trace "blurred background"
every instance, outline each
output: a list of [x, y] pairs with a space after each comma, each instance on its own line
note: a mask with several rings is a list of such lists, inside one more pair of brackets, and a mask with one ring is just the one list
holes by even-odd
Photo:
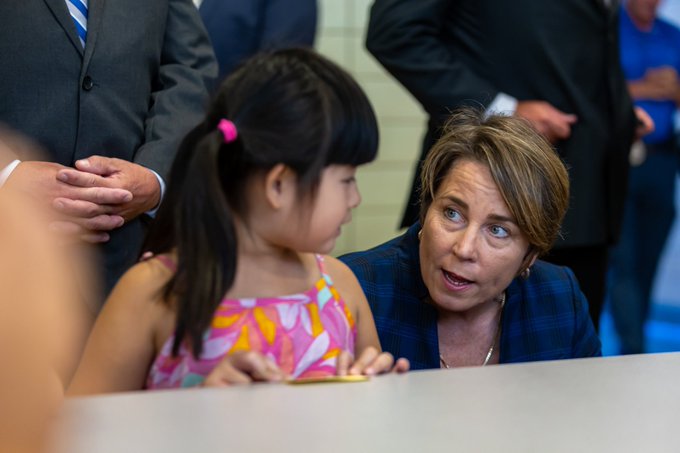
[[[371, 0], [319, 0], [319, 25], [316, 43], [316, 48], [351, 72], [367, 93], [377, 113], [381, 135], [380, 152], [376, 161], [360, 169], [357, 177], [363, 200], [362, 204], [353, 212], [353, 222], [345, 226], [334, 251], [335, 255], [368, 248], [381, 243], [395, 236], [402, 211], [410, 187], [410, 183], [426, 126], [426, 115], [411, 95], [399, 84], [369, 55], [364, 46], [365, 32]], [[650, 318], [645, 328], [649, 352], [680, 351], [680, 223], [676, 220], [657, 274]], [[617, 353], [619, 346], [610, 315], [605, 308], [602, 318], [600, 330], [605, 356]], [[661, 7], [661, 16], [680, 26], [680, 0], [665, 0]], [[675, 198], [680, 213], [680, 188]]]

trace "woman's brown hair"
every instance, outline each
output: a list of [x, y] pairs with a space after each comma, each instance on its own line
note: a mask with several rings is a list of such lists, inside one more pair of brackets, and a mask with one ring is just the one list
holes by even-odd
[[422, 181], [420, 199], [420, 219], [422, 223], [440, 185], [458, 161], [467, 160], [478, 162], [487, 166], [508, 208], [531, 246], [530, 252], [546, 253], [559, 235], [561, 223], [568, 206], [569, 196], [569, 179], [566, 167], [549, 142], [524, 119], [513, 116], [491, 115], [485, 117], [482, 111], [471, 109], [462, 109], [453, 113], [443, 128], [441, 137], [431, 149], [423, 165], [421, 175]]

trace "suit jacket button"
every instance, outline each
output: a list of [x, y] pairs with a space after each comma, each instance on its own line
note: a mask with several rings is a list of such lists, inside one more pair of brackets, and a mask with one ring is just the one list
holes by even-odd
[[89, 76], [85, 76], [82, 83], [82, 88], [87, 91], [89, 91], [93, 88], [94, 84], [92, 78]]

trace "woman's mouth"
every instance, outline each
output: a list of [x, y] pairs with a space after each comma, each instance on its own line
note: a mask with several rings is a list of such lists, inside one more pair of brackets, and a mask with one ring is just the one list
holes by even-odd
[[468, 280], [454, 273], [448, 272], [442, 269], [446, 282], [455, 289], [460, 289], [464, 288], [473, 283], [471, 280]]

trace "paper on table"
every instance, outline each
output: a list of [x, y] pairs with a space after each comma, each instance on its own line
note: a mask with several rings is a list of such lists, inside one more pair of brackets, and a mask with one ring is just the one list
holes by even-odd
[[364, 375], [346, 375], [344, 376], [337, 376], [315, 377], [305, 378], [291, 379], [284, 381], [286, 384], [295, 385], [306, 384], [327, 383], [350, 382], [364, 382], [369, 380], [369, 377]]

